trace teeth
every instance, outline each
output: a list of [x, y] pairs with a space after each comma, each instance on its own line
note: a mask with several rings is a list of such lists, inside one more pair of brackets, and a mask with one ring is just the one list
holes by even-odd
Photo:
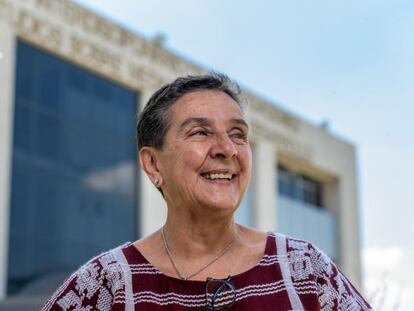
[[225, 179], [229, 180], [232, 179], [232, 174], [227, 173], [227, 174], [216, 173], [212, 173], [210, 174], [206, 174], [205, 177], [212, 180], [221, 179]]

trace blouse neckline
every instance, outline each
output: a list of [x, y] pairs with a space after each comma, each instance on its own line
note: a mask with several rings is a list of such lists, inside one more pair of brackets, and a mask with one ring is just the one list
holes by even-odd
[[[135, 246], [132, 242], [128, 242], [125, 248], [131, 248], [134, 254], [138, 257], [140, 262], [148, 265], [156, 271], [158, 275], [164, 279], [174, 283], [188, 284], [199, 285], [205, 285], [205, 281], [197, 280], [185, 280], [175, 277], [167, 275], [161, 271], [145, 258], [145, 257]], [[231, 275], [231, 279], [234, 281], [244, 278], [249, 274], [253, 273], [260, 265], [263, 260], [264, 262], [266, 255], [276, 255], [272, 253], [272, 244], [276, 245], [274, 240], [273, 233], [269, 232], [267, 234], [265, 249], [263, 254], [260, 260], [253, 266], [242, 272], [235, 275]]]

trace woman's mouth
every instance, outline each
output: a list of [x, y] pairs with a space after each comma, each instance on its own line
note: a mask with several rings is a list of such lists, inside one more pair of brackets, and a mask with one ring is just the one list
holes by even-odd
[[205, 178], [211, 180], [229, 180], [233, 179], [234, 175], [230, 173], [203, 173], [205, 174], [200, 174]]

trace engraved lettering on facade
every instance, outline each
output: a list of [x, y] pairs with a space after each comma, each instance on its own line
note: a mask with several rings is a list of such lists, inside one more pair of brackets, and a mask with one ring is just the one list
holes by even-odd
[[157, 72], [152, 69], [148, 69], [144, 67], [138, 66], [135, 64], [130, 64], [128, 67], [129, 72], [130, 80], [134, 81], [134, 85], [136, 85], [140, 88], [147, 88], [155, 90], [168, 82], [167, 80], [162, 78]]
[[36, 0], [36, 3], [35, 4], [40, 7], [44, 7], [48, 9], [51, 9], [52, 8], [52, 4], [57, 2], [58, 1], [44, 0]]
[[76, 27], [79, 27], [84, 32], [99, 36], [100, 38], [122, 47], [132, 44], [134, 36], [124, 29], [84, 9], [78, 5], [67, 1], [37, 0], [36, 5], [40, 8], [50, 11], [61, 16], [64, 21]]
[[117, 31], [114, 32], [114, 41], [117, 42], [118, 42], [119, 46], [123, 47], [132, 45], [132, 43], [134, 40], [134, 36], [130, 33], [124, 29], [120, 28], [118, 28]]
[[312, 151], [311, 147], [300, 143], [284, 135], [268, 129], [258, 122], [254, 120], [250, 122], [253, 130], [257, 135], [274, 142], [277, 144], [278, 148], [284, 152], [306, 161], [310, 161], [312, 156]]
[[149, 55], [150, 54], [149, 50], [150, 52], [151, 47], [149, 42], [142, 40], [134, 40], [133, 49], [132, 47], [133, 54], [137, 54], [137, 56], [141, 57], [141, 58]]
[[19, 14], [16, 25], [18, 31], [20, 35], [45, 47], [53, 49], [59, 49], [61, 45], [62, 40], [62, 36], [61, 31], [59, 28], [31, 15], [23, 9]]
[[92, 43], [88, 40], [83, 39], [73, 34], [70, 38], [70, 55], [80, 62], [84, 64], [89, 67], [98, 68], [106, 73], [119, 77], [120, 73], [121, 63], [121, 57], [99, 46]]
[[271, 120], [277, 120], [292, 130], [298, 131], [300, 125], [298, 120], [269, 103], [267, 104], [260, 101], [249, 94], [247, 96], [249, 104], [254, 110], [258, 110], [264, 113], [262, 114]]
[[132, 80], [134, 84], [140, 88], [151, 88], [155, 89], [160, 87], [167, 82], [160, 77], [161, 76], [156, 75], [154, 71], [146, 69], [147, 68], [140, 67], [134, 64], [130, 64], [128, 67], [128, 73], [130, 77], [130, 80]]
[[152, 43], [135, 36], [126, 30], [84, 9], [80, 6], [74, 3], [68, 1], [42, 0], [36, 0], [35, 4], [41, 9], [46, 10], [55, 15], [59, 15], [62, 20], [83, 32], [94, 35], [114, 45], [129, 49], [143, 57], [149, 58], [152, 61], [158, 63], [162, 66], [170, 68], [177, 73], [202, 72], [199, 68], [172, 54], [162, 48], [154, 46]]

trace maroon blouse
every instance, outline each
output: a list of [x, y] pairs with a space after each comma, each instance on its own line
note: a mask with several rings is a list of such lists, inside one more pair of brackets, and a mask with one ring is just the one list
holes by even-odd
[[[369, 305], [329, 258], [317, 248], [308, 242], [288, 237], [278, 233], [269, 233], [264, 254], [260, 262], [247, 271], [230, 277], [235, 289], [226, 288], [217, 299], [217, 305], [235, 297], [235, 303], [225, 310], [252, 311], [250, 310], [372, 310]], [[151, 265], [135, 247], [132, 243], [128, 243], [94, 258], [80, 268], [62, 284], [41, 311], [70, 310], [82, 311], [93, 310], [147, 310], [206, 310], [206, 299], [210, 299], [211, 295], [206, 298], [206, 282], [200, 281], [183, 280], [167, 276]]]

